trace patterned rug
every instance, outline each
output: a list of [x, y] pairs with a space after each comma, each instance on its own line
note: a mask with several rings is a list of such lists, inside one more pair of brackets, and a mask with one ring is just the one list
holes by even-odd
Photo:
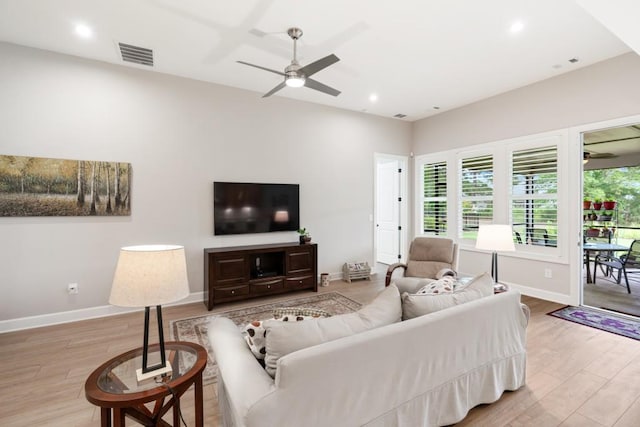
[[208, 361], [203, 376], [203, 384], [209, 384], [215, 381], [217, 371], [207, 332], [209, 322], [213, 317], [222, 316], [232, 319], [240, 330], [251, 321], [271, 318], [274, 309], [284, 307], [295, 307], [318, 308], [334, 315], [354, 312], [363, 305], [336, 292], [331, 292], [320, 294], [295, 298], [282, 301], [261, 304], [249, 307], [219, 312], [214, 314], [178, 320], [170, 321], [170, 331], [172, 340], [198, 343], [208, 350]]
[[586, 307], [578, 307], [568, 306], [549, 313], [549, 315], [598, 329], [627, 337], [633, 339], [640, 340], [640, 319], [636, 320], [630, 318], [596, 310]]

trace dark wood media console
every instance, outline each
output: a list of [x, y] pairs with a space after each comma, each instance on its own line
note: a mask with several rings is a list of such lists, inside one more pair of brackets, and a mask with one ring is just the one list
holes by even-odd
[[317, 292], [318, 281], [317, 266], [317, 244], [301, 244], [297, 243], [291, 243], [273, 244], [204, 249], [204, 285], [205, 293], [204, 302], [209, 311], [218, 303], [242, 300], [255, 297], [276, 294], [305, 289], [312, 289]]

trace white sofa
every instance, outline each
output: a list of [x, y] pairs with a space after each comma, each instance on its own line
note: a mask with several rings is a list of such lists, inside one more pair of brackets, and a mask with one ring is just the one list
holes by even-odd
[[526, 351], [525, 346], [527, 318], [520, 304], [520, 295], [516, 290], [483, 298], [430, 314], [370, 330], [293, 352], [279, 359], [275, 379], [270, 377], [251, 353], [238, 328], [231, 320], [221, 317], [213, 319], [208, 332], [218, 366], [218, 398], [224, 426], [332, 426], [442, 426], [459, 422], [475, 405], [497, 401], [505, 390], [516, 390], [525, 384]]

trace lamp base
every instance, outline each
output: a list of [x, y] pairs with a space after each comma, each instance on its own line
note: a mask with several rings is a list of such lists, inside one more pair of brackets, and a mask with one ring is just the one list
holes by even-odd
[[142, 368], [136, 370], [137, 381], [139, 385], [140, 384], [148, 381], [160, 376], [166, 376], [172, 374], [172, 368], [171, 363], [167, 362], [164, 367], [159, 368], [145, 373], [142, 372]]

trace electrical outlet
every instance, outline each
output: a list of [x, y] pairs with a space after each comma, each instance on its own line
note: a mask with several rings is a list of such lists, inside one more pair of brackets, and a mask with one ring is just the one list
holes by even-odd
[[68, 284], [68, 288], [67, 289], [69, 294], [78, 294], [79, 292], [79, 287], [77, 283], [70, 283], [72, 284]]
[[544, 277], [547, 278], [552, 278], [552, 270], [548, 268], [547, 268], [545, 269], [544, 270]]

